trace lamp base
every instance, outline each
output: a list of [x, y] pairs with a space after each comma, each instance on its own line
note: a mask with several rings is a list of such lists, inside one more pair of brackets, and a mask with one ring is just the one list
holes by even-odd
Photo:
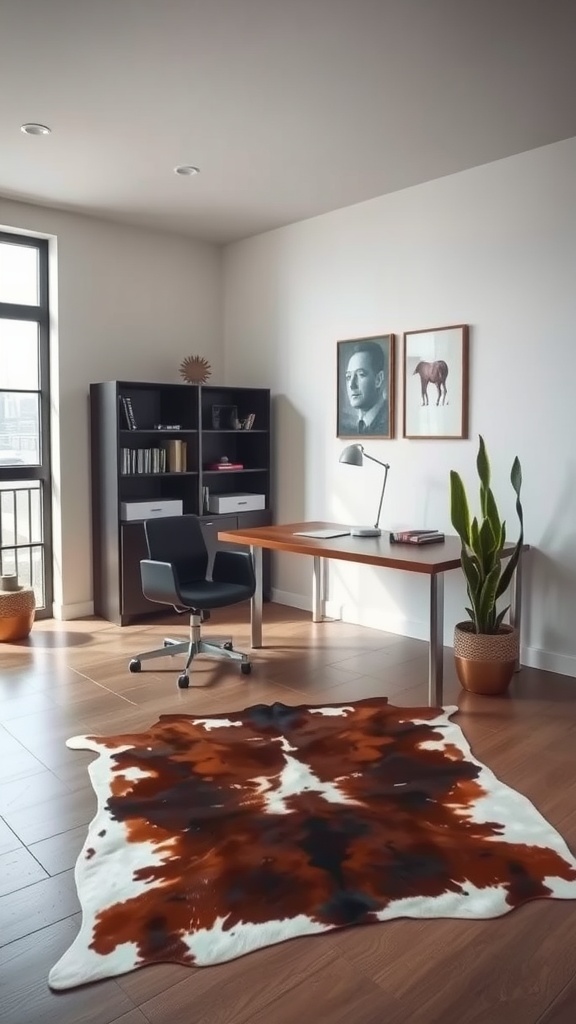
[[350, 534], [354, 537], [376, 537], [381, 535], [382, 532], [379, 527], [357, 526], [350, 528]]

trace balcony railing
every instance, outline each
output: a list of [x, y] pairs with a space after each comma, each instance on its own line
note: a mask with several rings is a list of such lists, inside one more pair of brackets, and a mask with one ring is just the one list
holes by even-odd
[[32, 586], [35, 592], [36, 605], [38, 609], [45, 608], [45, 551], [42, 515], [42, 481], [12, 481], [0, 483], [0, 571], [2, 575], [16, 573], [21, 586]]

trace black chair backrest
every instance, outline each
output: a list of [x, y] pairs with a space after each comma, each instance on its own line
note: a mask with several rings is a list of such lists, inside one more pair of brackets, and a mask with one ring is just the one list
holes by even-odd
[[144, 526], [149, 558], [155, 561], [171, 563], [174, 567], [179, 584], [187, 584], [205, 580], [208, 566], [208, 554], [199, 519], [192, 514], [146, 520]]

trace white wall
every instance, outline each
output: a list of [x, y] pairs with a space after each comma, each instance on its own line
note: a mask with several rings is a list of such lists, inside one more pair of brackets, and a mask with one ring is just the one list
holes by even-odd
[[53, 364], [52, 383], [54, 415], [54, 481], [55, 615], [66, 617], [90, 613], [92, 604], [88, 387], [91, 382], [114, 379], [181, 381], [177, 367], [186, 355], [201, 354], [211, 362], [214, 380], [222, 380], [222, 340], [221, 251], [218, 247], [161, 233], [118, 225], [76, 214], [0, 200], [0, 223], [4, 228], [41, 233], [55, 239], [51, 253], [53, 330], [52, 335]]
[[[392, 464], [382, 526], [430, 526], [451, 532], [448, 499], [449, 469], [458, 469], [476, 492], [475, 461], [478, 433], [484, 434], [493, 462], [496, 497], [515, 537], [517, 526], [508, 474], [516, 453], [523, 465], [526, 538], [535, 548], [526, 563], [524, 662], [576, 675], [576, 482], [574, 361], [576, 356], [576, 138], [319, 217], [230, 246], [225, 253], [225, 357], [227, 378], [236, 382], [270, 384], [276, 396], [276, 519], [285, 522], [318, 518], [353, 523], [371, 519], [377, 502], [381, 471], [369, 463], [361, 471], [337, 462], [343, 443], [336, 438], [336, 340], [392, 332], [401, 340], [402, 331], [465, 322], [471, 327], [470, 441], [372, 441], [369, 451]], [[427, 579], [339, 563], [329, 563], [329, 607], [347, 619], [416, 636], [427, 636]], [[274, 585], [277, 596], [295, 605], [310, 606], [310, 560], [295, 555], [275, 559]], [[446, 642], [451, 643], [454, 622], [463, 617], [464, 592], [460, 572], [447, 577]], [[401, 430], [401, 375], [398, 371], [397, 427]]]

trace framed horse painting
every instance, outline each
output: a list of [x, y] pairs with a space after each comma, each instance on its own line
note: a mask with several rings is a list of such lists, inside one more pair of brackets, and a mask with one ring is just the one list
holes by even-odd
[[468, 338], [468, 325], [461, 324], [404, 333], [403, 374], [403, 437], [414, 439], [466, 439], [468, 435], [468, 389], [469, 385]]

